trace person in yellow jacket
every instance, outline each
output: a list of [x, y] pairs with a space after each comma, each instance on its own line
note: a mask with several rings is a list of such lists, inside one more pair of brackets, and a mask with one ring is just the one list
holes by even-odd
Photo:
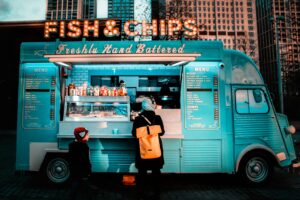
[[[152, 171], [151, 178], [152, 182], [151, 184], [154, 189], [154, 195], [153, 193], [155, 199], [159, 199], [160, 194], [160, 190], [159, 186], [160, 180], [161, 170], [164, 164], [163, 149], [162, 142], [160, 136], [164, 135], [165, 132], [163, 122], [160, 116], [155, 114], [155, 110], [156, 104], [149, 98], [145, 98], [142, 102], [142, 111], [138, 117], [136, 117], [134, 123], [133, 122], [132, 135], [133, 137], [137, 138], [136, 145], [136, 154], [135, 165], [138, 170], [137, 182], [137, 189], [138, 197], [142, 199], [146, 196], [151, 194], [153, 192], [145, 191], [145, 187], [148, 182], [147, 179], [147, 172], [148, 170]], [[137, 129], [141, 127], [146, 127], [150, 125], [148, 124], [155, 125], [160, 125], [160, 133], [158, 133], [159, 143], [161, 154], [158, 158], [142, 158], [140, 150], [140, 144], [137, 133]]]

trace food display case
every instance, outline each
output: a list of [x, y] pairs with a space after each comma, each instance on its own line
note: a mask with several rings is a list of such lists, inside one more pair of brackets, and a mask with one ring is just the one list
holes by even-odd
[[66, 96], [65, 100], [64, 115], [64, 121], [82, 121], [80, 122], [89, 121], [107, 121], [105, 122], [114, 121], [130, 121], [130, 102], [128, 96]]

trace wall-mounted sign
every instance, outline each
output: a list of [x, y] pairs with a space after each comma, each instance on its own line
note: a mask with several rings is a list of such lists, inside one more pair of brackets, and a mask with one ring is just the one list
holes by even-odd
[[184, 125], [186, 129], [193, 130], [210, 130], [219, 128], [220, 111], [219, 110], [219, 90], [218, 69], [217, 65], [211, 64], [199, 64], [199, 66], [187, 66], [184, 68], [185, 82], [185, 102], [185, 121]]
[[[45, 22], [44, 31], [44, 37], [49, 38], [58, 35], [60, 38], [64, 38], [68, 37], [72, 38], [85, 37], [92, 37], [97, 38], [102, 34], [107, 37], [114, 37], [120, 35], [120, 29], [117, 25], [117, 22], [114, 20], [109, 20], [105, 21], [105, 26], [102, 33], [100, 33], [100, 21], [96, 19], [97, 20], [84, 20], [83, 22], [78, 20], [66, 21], [51, 21]], [[195, 36], [198, 30], [195, 19], [187, 19], [183, 21], [178, 19], [166, 20], [161, 19], [159, 20], [153, 19], [151, 23], [147, 23], [146, 20], [139, 21], [135, 20], [130, 20], [125, 22], [123, 27], [124, 29], [124, 33], [130, 37], [139, 36], [172, 36], [176, 34], [181, 34], [181, 32], [188, 37]], [[141, 23], [142, 27], [141, 33], [134, 28]]]
[[57, 49], [55, 53], [57, 54], [61, 54], [66, 55], [71, 54], [133, 54], [131, 53], [140, 54], [180, 54], [184, 53], [185, 44], [180, 45], [182, 46], [174, 47], [168, 47], [160, 45], [156, 45], [150, 46], [144, 43], [136, 44], [138, 45], [129, 44], [126, 46], [119, 46], [111, 44], [105, 44], [102, 46], [97, 46], [93, 43], [89, 44], [83, 44], [83, 46], [79, 47], [74, 47], [70, 46], [70, 47], [65, 43], [61, 44], [59, 44]]
[[55, 128], [56, 125], [55, 120], [55, 107], [56, 79], [56, 68], [38, 67], [29, 66], [24, 68], [23, 81], [24, 81], [23, 96], [22, 101], [23, 99], [22, 122], [23, 128], [28, 129], [46, 129]]

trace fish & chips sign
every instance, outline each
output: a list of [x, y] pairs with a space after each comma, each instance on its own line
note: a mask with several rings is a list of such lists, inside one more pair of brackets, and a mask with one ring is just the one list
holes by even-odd
[[[49, 21], [45, 22], [44, 31], [44, 38], [53, 38], [54, 36], [62, 38], [94, 37], [95, 38], [99, 37], [101, 33], [102, 34], [107, 37], [114, 37], [120, 35], [120, 29], [117, 25], [117, 21], [113, 20], [108, 20], [104, 22], [104, 27], [100, 32], [100, 22], [97, 18], [96, 20], [87, 20], [81, 21], [77, 20], [67, 21]], [[174, 19], [168, 20], [161, 19], [159, 20], [153, 19], [151, 23], [147, 23], [146, 20], [139, 21], [135, 20], [130, 20], [125, 22], [123, 26], [123, 30], [126, 35], [130, 37], [139, 36], [173, 36], [182, 32], [186, 37], [191, 37], [196, 35], [198, 30], [195, 19], [187, 19], [182, 21], [178, 19]], [[137, 25], [142, 27], [140, 31], [137, 31]]]

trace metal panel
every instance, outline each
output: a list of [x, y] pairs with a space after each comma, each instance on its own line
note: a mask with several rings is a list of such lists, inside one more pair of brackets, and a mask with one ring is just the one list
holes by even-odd
[[179, 149], [175, 150], [164, 150], [164, 157], [165, 163], [163, 167], [162, 172], [171, 172], [176, 173], [180, 172], [180, 153]]
[[134, 151], [116, 150], [104, 150], [100, 151], [91, 151], [91, 160], [92, 168], [93, 172], [132, 172], [136, 171], [134, 165], [134, 161], [135, 155]]
[[206, 173], [211, 172], [221, 172], [221, 140], [183, 140], [183, 145], [182, 168], [182, 172], [202, 172]]
[[276, 122], [275, 120], [276, 119], [271, 117], [267, 114], [259, 114], [243, 115], [235, 114], [234, 116], [235, 132], [236, 144], [240, 143], [238, 139], [245, 139], [245, 137], [248, 141], [251, 139], [260, 139], [268, 144], [275, 152], [281, 150], [280, 146], [282, 145], [282, 138]]
[[104, 122], [106, 121], [100, 122], [84, 122], [80, 121], [76, 122], [70, 122], [61, 121], [59, 124], [59, 132], [58, 136], [60, 137], [69, 136], [71, 135], [73, 137], [74, 128], [79, 127], [84, 127], [88, 129], [89, 131], [90, 136], [111, 135], [113, 135], [113, 131], [114, 129], [118, 129], [119, 130], [118, 134], [121, 135], [131, 135], [132, 127], [132, 122], [128, 121], [129, 122]]
[[164, 156], [165, 164], [163, 167], [162, 172], [180, 172], [180, 156], [181, 144], [181, 140], [179, 139], [162, 139], [164, 152]]

